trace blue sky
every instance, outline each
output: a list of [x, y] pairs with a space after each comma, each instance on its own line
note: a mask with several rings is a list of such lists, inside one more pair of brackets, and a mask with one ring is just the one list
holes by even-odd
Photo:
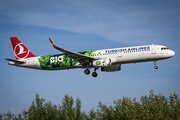
[[[148, 95], [150, 90], [153, 89], [156, 94], [161, 93], [168, 97], [170, 93], [176, 92], [176, 93], [180, 94], [180, 61], [180, 45], [180, 33], [180, 3], [178, 0], [168, 1], [170, 0], [147, 1], [141, 0], [137, 1], [131, 0], [128, 1], [124, 0], [97, 0], [88, 1], [78, 0], [74, 1], [70, 0], [57, 0], [51, 1], [37, 0], [25, 1], [21, 0], [15, 1], [10, 1], [0, 0], [0, 63], [1, 67], [0, 72], [1, 77], [0, 82], [0, 113], [4, 113], [8, 111], [15, 113], [20, 113], [22, 109], [27, 109], [31, 104], [35, 97], [36, 93], [47, 100], [55, 104], [60, 104], [65, 94], [72, 95], [74, 99], [79, 98], [82, 100], [82, 110], [88, 111], [92, 108], [97, 106], [99, 101], [108, 104], [106, 105], [112, 104], [114, 100], [125, 97], [138, 98], [143, 95]], [[14, 58], [13, 52], [9, 38], [12, 36], [18, 36], [29, 49], [37, 55], [42, 55], [60, 53], [60, 52], [52, 48], [48, 40], [49, 37], [53, 39], [58, 46], [74, 51], [94, 50], [98, 49], [131, 46], [149, 44], [160, 44], [168, 46], [170, 49], [174, 50], [176, 54], [173, 58], [157, 62], [159, 69], [154, 71], [153, 62], [122, 65], [122, 70], [119, 72], [109, 73], [105, 73], [98, 70], [98, 77], [94, 78], [90, 75], [88, 76], [83, 73], [83, 69], [57, 71], [40, 71], [9, 66], [3, 58]]]

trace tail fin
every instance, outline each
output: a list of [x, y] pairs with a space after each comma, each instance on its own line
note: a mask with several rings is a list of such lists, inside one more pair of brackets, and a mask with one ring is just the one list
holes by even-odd
[[10, 37], [10, 38], [12, 45], [15, 57], [16, 57], [16, 60], [23, 58], [27, 58], [34, 57], [36, 56], [31, 52], [30, 51], [17, 37]]

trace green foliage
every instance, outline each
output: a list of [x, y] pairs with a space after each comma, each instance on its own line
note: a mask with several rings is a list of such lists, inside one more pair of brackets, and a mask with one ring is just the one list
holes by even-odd
[[[33, 120], [52, 120], [50, 119], [55, 120], [58, 116], [58, 111], [56, 106], [54, 105], [52, 105], [52, 103], [50, 101], [45, 103], [45, 99], [44, 98], [40, 98], [38, 94], [36, 94], [36, 96], [35, 101], [33, 101], [27, 112], [28, 116], [27, 115], [26, 119]], [[26, 114], [26, 111], [24, 111], [24, 114]]]
[[[75, 99], [77, 100], [75, 102], [74, 100], [73, 98], [68, 96], [69, 95], [65, 95], [62, 102], [62, 105], [59, 105], [59, 118], [63, 120], [81, 120], [83, 115], [81, 112], [81, 102], [79, 98]], [[74, 102], [75, 103], [75, 107], [74, 104]]]
[[151, 90], [149, 95], [142, 96], [138, 102], [136, 98], [132, 99], [130, 98], [124, 97], [121, 99], [115, 100], [112, 105], [107, 106], [109, 105], [104, 104], [101, 102], [98, 103], [97, 110], [93, 109], [91, 109], [88, 113], [82, 112], [81, 107], [81, 101], [78, 97], [75, 101], [72, 96], [65, 95], [62, 101], [61, 105], [56, 106], [51, 103], [51, 101], [45, 102], [45, 99], [40, 97], [37, 93], [35, 99], [32, 103], [28, 110], [23, 110], [21, 114], [15, 115], [10, 112], [8, 112], [5, 114], [0, 114], [0, 120], [141, 120], [139, 119], [146, 120], [180, 120], [180, 99], [176, 93], [175, 92], [168, 97], [167, 98], [161, 94], [155, 95], [153, 90]]

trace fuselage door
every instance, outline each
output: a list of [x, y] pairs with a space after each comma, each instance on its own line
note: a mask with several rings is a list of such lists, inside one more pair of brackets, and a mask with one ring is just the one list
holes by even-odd
[[156, 46], [155, 45], [151, 45], [151, 54], [156, 54]]

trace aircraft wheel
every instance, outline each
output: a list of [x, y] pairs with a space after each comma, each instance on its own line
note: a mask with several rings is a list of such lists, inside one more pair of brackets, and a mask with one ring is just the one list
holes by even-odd
[[158, 67], [158, 66], [154, 66], [154, 67], [157, 71]]
[[91, 74], [90, 73], [90, 71], [91, 70], [88, 69], [84, 70], [84, 73], [87, 75]]
[[99, 75], [95, 72], [93, 72], [92, 75], [93, 77], [97, 77]]

